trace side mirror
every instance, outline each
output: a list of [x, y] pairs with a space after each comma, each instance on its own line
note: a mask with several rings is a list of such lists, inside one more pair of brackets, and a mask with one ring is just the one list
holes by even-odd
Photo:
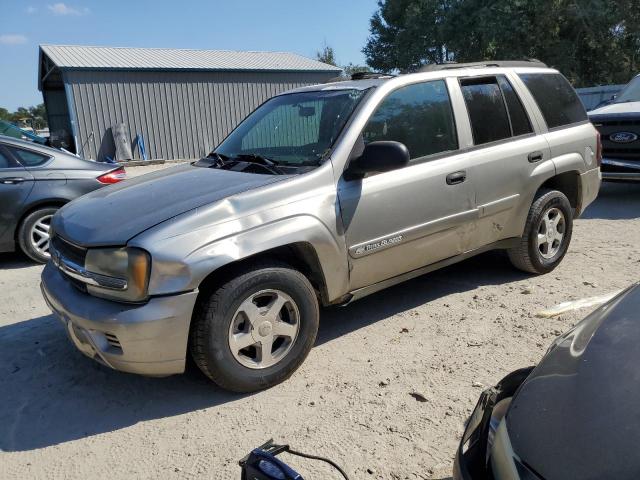
[[402, 143], [394, 141], [376, 141], [366, 145], [361, 156], [351, 160], [348, 170], [349, 174], [353, 176], [362, 176], [368, 173], [373, 172], [377, 173], [386, 172], [404, 167], [410, 162], [410, 154], [406, 146]]

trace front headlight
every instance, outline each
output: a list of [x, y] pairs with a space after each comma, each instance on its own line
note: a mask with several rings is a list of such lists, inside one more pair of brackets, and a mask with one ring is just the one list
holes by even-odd
[[136, 248], [106, 248], [102, 249], [89, 249], [86, 255], [84, 268], [96, 281], [87, 285], [87, 291], [94, 296], [112, 300], [130, 302], [138, 302], [146, 300], [151, 262], [150, 256], [146, 251]]

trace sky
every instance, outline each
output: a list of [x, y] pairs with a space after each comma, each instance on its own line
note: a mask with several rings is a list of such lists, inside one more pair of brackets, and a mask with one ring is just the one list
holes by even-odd
[[182, 48], [273, 51], [288, 51], [311, 57], [326, 44], [334, 48], [339, 64], [365, 64], [365, 58], [361, 51], [369, 34], [369, 20], [377, 7], [377, 0], [324, 0], [320, 3], [309, 0], [181, 0], [109, 0], [30, 1], [0, 0], [0, 106], [12, 111], [21, 106], [31, 106], [42, 102], [42, 95], [37, 88], [38, 44], [48, 44]]

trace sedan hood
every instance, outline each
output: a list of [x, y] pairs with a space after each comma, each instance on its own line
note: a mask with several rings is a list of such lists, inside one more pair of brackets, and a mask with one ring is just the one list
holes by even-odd
[[512, 401], [507, 417], [507, 425], [512, 447], [521, 460], [545, 479], [568, 479], [637, 478], [640, 473], [640, 456], [636, 453], [640, 442], [640, 370], [638, 366], [640, 362], [640, 288], [636, 285], [598, 309], [562, 338], [530, 375]]
[[53, 219], [53, 228], [56, 233], [76, 244], [87, 247], [92, 246], [116, 246], [123, 245], [134, 236], [164, 221], [183, 213], [245, 191], [283, 180], [287, 176], [254, 174], [194, 166], [189, 164], [137, 177], [112, 186], [97, 190], [63, 207]]

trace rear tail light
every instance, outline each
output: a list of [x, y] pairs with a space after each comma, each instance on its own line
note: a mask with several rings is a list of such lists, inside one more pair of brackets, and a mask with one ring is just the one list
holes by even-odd
[[96, 178], [101, 184], [114, 184], [126, 179], [127, 176], [124, 168], [121, 167], [114, 170], [108, 172]]
[[596, 164], [599, 168], [601, 166], [603, 155], [603, 151], [602, 140], [601, 135], [599, 131], [597, 131], [597, 137], [596, 158]]

